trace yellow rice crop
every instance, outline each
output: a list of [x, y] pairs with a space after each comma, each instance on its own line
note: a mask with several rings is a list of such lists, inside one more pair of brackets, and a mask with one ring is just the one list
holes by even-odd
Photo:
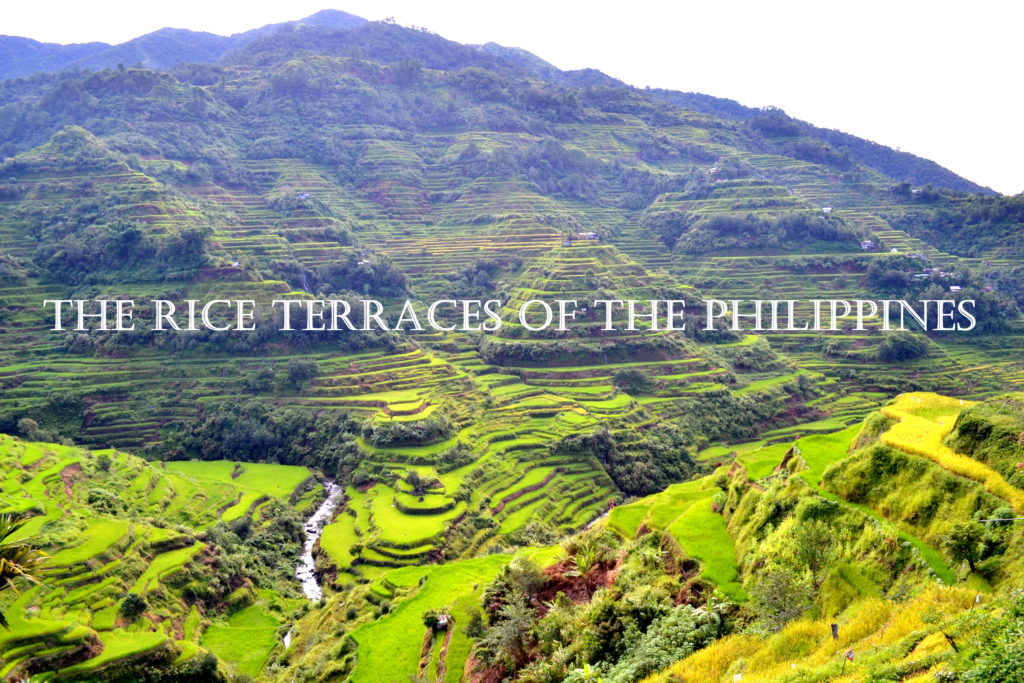
[[[971, 403], [930, 393], [918, 392], [900, 395], [895, 404], [881, 408], [884, 415], [898, 422], [880, 437], [883, 443], [891, 447], [928, 458], [953, 473], [982, 483], [986, 490], [1010, 503], [1016, 512], [1024, 514], [1024, 493], [1011, 485], [998, 473], [986, 465], [967, 456], [959, 454], [944, 445], [943, 441], [952, 429], [961, 408]], [[923, 417], [920, 413], [928, 414], [932, 417]]]
[[[848, 647], [854, 649], [860, 661], [916, 632], [938, 633], [942, 621], [970, 608], [975, 592], [965, 587], [947, 587], [936, 584], [928, 587], [919, 595], [905, 604], [897, 604], [876, 598], [866, 599], [854, 605], [837, 619], [806, 619], [793, 622], [776, 634], [760, 638], [748, 635], [729, 636], [674, 664], [661, 674], [649, 678], [646, 683], [669, 680], [687, 683], [729, 681], [734, 673], [742, 672], [744, 683], [772, 681], [795, 671], [814, 673], [833, 664]], [[942, 649], [942, 641], [928, 635], [906, 659], [913, 660]], [[847, 678], [830, 680], [862, 680], [855, 664], [847, 668]], [[830, 624], [833, 620], [840, 624], [840, 638], [838, 642], [831, 638]]]

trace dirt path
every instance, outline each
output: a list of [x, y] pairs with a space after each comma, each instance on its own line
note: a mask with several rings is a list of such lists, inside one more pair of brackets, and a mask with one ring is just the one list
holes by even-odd
[[436, 669], [436, 681], [441, 682], [445, 680], [447, 669], [447, 664], [446, 659], [449, 646], [452, 639], [456, 623], [453, 616], [449, 616], [445, 638], [440, 651], [438, 663]]
[[73, 500], [73, 487], [77, 476], [81, 474], [82, 469], [79, 464], [73, 464], [63, 469], [60, 474], [61, 479], [64, 485], [64, 490], [66, 495], [69, 500]]

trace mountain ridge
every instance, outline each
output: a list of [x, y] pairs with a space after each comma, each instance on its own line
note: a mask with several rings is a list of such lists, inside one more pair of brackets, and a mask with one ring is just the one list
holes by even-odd
[[[116, 45], [99, 42], [72, 44], [45, 43], [17, 36], [0, 36], [0, 78], [20, 78], [44, 71], [61, 71], [67, 69], [99, 69], [138, 63], [154, 68], [166, 69], [181, 63], [215, 63], [232, 58], [253, 43], [270, 37], [282, 30], [310, 27], [343, 32], [377, 23], [339, 10], [325, 9], [299, 20], [269, 24], [228, 36], [202, 31], [165, 27]], [[748, 107], [728, 98], [660, 88], [641, 90], [592, 68], [563, 71], [528, 50], [491, 43], [463, 46], [514, 65], [543, 80], [574, 87], [598, 86], [634, 89], [673, 105], [738, 121], [749, 121], [763, 114], [763, 109]], [[996, 195], [994, 191], [961, 176], [930, 160], [837, 130], [821, 128], [807, 122], [791, 119], [811, 138], [848, 152], [852, 158], [897, 180], [920, 186], [930, 185], [962, 192]]]
[[[60, 70], [77, 68], [98, 69], [137, 63], [156, 68], [167, 68], [182, 62], [214, 62], [230, 50], [286, 27], [314, 25], [332, 28], [351, 28], [368, 22], [360, 17], [338, 10], [325, 9], [299, 20], [274, 23], [225, 36], [217, 33], [172, 27], [164, 27], [121, 43], [113, 44], [96, 41], [85, 43], [64, 44], [43, 42], [24, 37], [0, 35], [0, 78], [15, 78], [28, 76], [41, 70]], [[19, 50], [31, 49], [35, 54], [29, 59], [18, 59], [14, 54]]]
[[[352, 681], [422, 679], [581, 681], [581, 664], [610, 682], [629, 683], [674, 666], [706, 682], [704, 652], [746, 679], [768, 681], [801, 666], [800, 680], [836, 680], [835, 648], [851, 647], [871, 680], [900, 680], [931, 665], [966, 669], [972, 635], [956, 622], [977, 594], [1019, 585], [1024, 529], [1010, 523], [1024, 505], [1017, 396], [976, 404], [1024, 384], [1023, 197], [989, 197], [902, 183], [778, 110], [750, 110], [696, 95], [683, 107], [594, 71], [560, 72], [521, 49], [461, 45], [424, 30], [366, 21], [346, 30], [309, 24], [269, 30], [210, 63], [80, 70], [0, 82], [0, 436], [0, 509], [31, 510], [30, 531], [62, 568], [59, 582], [0, 597], [13, 631], [0, 630], [0, 677], [38, 672], [50, 680]], [[795, 303], [795, 319], [813, 316], [814, 300], [976, 301], [978, 330], [887, 332], [880, 316], [828, 333], [740, 324], [706, 328], [699, 314], [713, 298], [744, 306], [779, 297]], [[257, 310], [253, 331], [154, 331], [152, 301], [253, 301]], [[132, 332], [55, 327], [48, 300], [135, 300]], [[344, 498], [312, 549], [324, 601], [301, 600], [294, 564], [323, 491], [322, 477], [344, 488]], [[348, 303], [356, 330], [284, 331], [273, 301]], [[380, 302], [388, 319], [407, 302], [423, 321], [431, 305], [454, 330], [363, 330], [369, 296]], [[544, 312], [524, 302], [579, 301], [567, 329], [534, 330]], [[501, 301], [501, 330], [471, 332], [476, 301]], [[685, 330], [646, 322], [668, 300], [686, 302]], [[733, 635], [763, 653], [740, 662]], [[191, 37], [171, 30], [152, 39], [169, 46]], [[518, 623], [539, 638], [505, 638]], [[986, 599], [971, 615], [999, 616]], [[919, 660], [921, 637], [938, 649]], [[213, 304], [217, 324], [235, 316]], [[613, 303], [610, 328], [598, 299]]]

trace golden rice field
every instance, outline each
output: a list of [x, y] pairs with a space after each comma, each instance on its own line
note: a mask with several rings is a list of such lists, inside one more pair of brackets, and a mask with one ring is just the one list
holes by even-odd
[[[953, 653], [942, 633], [943, 629], [959, 641], [971, 635], [970, 627], [957, 619], [971, 607], [975, 592], [965, 587], [949, 587], [934, 585], [906, 604], [899, 604], [876, 598], [865, 600], [838, 620], [839, 640], [832, 640], [830, 619], [802, 619], [791, 623], [782, 630], [767, 637], [750, 634], [737, 634], [726, 637], [674, 664], [665, 671], [646, 679], [645, 683], [669, 681], [684, 683], [714, 683], [741, 680], [745, 683], [791, 680], [863, 681], [867, 669], [880, 663], [913, 665], [917, 661], [927, 677], [902, 680], [931, 680], [931, 672], [942, 669], [942, 653]], [[843, 666], [843, 654], [852, 648], [855, 659]], [[893, 653], [906, 648], [904, 656], [894, 659]]]
[[883, 443], [891, 447], [928, 458], [951, 472], [981, 482], [987, 491], [1009, 502], [1016, 512], [1024, 514], [1024, 493], [1011, 485], [998, 473], [986, 465], [965, 455], [958, 454], [944, 444], [944, 440], [952, 429], [960, 411], [973, 403], [928, 392], [915, 392], [900, 395], [894, 403], [881, 409], [884, 415], [898, 422], [881, 436]]

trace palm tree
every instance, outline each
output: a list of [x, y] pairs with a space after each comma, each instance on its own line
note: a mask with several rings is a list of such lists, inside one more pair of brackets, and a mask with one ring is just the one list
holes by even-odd
[[[10, 537], [23, 527], [28, 518], [20, 513], [2, 513], [0, 517], [0, 591], [10, 589], [17, 593], [15, 581], [20, 578], [36, 585], [41, 581], [40, 576], [43, 572], [45, 561], [49, 558], [46, 554], [23, 541], [7, 541]], [[3, 614], [0, 612], [0, 626], [9, 629], [9, 625]]]

